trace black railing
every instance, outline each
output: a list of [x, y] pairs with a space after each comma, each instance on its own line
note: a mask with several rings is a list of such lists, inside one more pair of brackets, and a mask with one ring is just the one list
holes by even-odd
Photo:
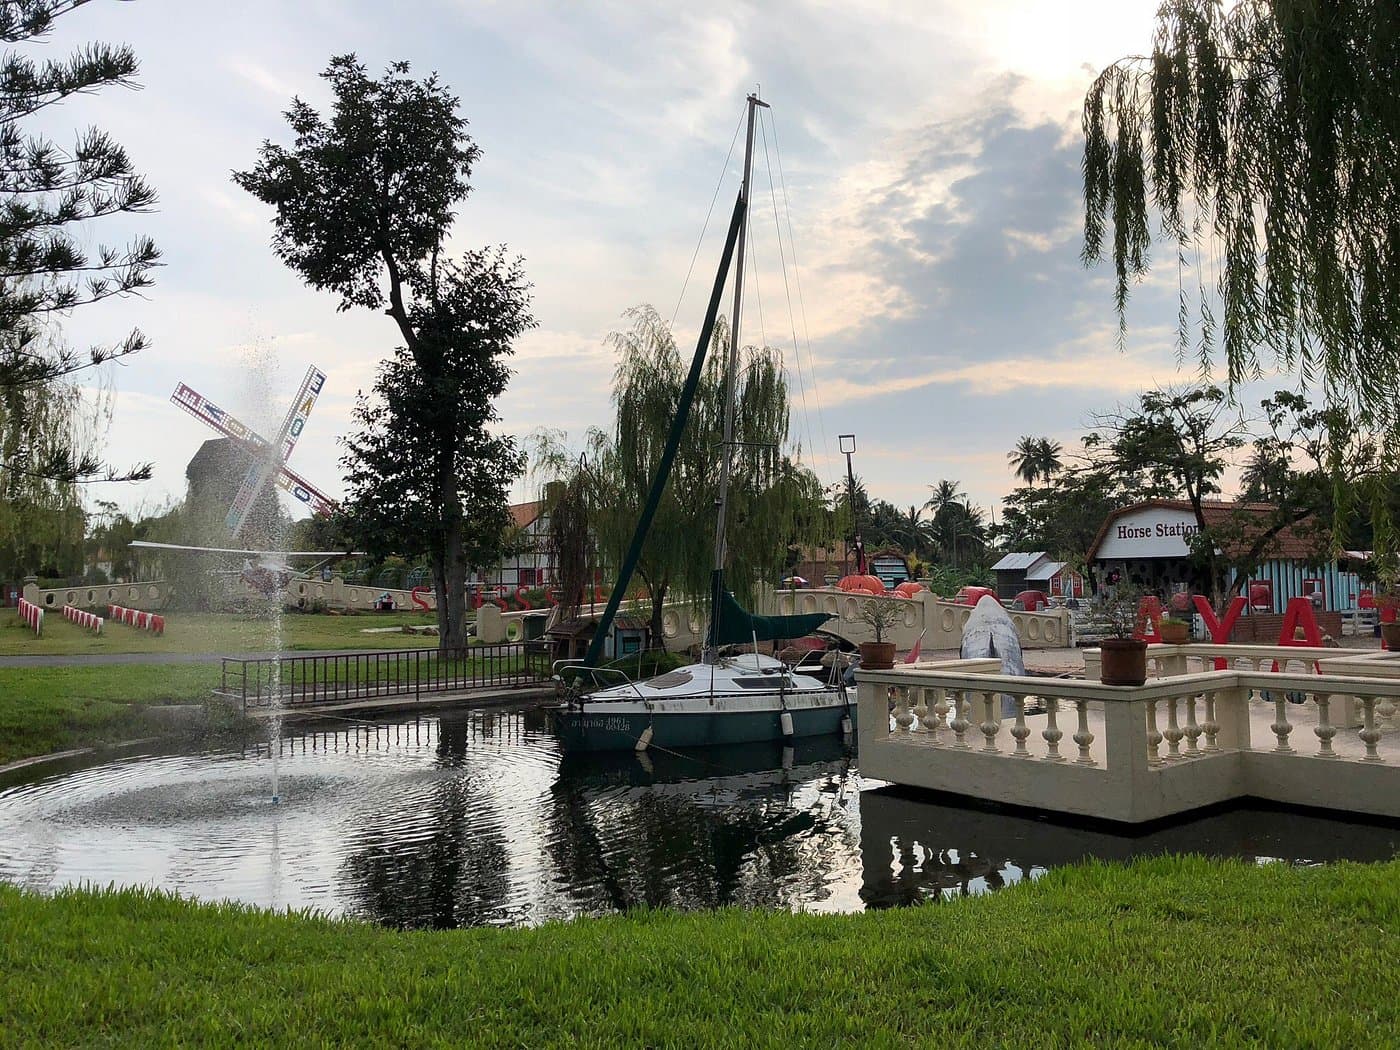
[[418, 698], [436, 693], [530, 686], [549, 679], [548, 657], [536, 643], [515, 643], [476, 645], [454, 650], [418, 649], [255, 658], [223, 658], [220, 694], [248, 707], [269, 706], [279, 700], [285, 706], [331, 703], [398, 697]]

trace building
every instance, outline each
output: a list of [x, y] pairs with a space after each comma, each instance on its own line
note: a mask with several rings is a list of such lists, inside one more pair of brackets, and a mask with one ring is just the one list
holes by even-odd
[[1005, 555], [992, 567], [995, 577], [997, 598], [1004, 602], [1012, 601], [1024, 590], [1040, 591], [1049, 596], [1084, 597], [1084, 579], [1080, 574], [1071, 570], [1066, 562], [1054, 560], [1047, 552], [1013, 552]]
[[556, 576], [553, 554], [549, 540], [549, 517], [546, 500], [538, 500], [511, 505], [511, 512], [516, 552], [492, 569], [472, 571], [470, 582], [487, 587], [503, 588], [512, 591], [520, 587], [535, 588], [553, 584]]
[[[1260, 538], [1266, 539], [1262, 561], [1242, 584], [1232, 568], [1228, 584], [1248, 599], [1251, 613], [1283, 614], [1290, 597], [1309, 597], [1317, 608], [1341, 612], [1356, 609], [1363, 586], [1357, 571], [1356, 557], [1333, 558], [1329, 552], [1330, 534], [1321, 523], [1310, 519], [1270, 532], [1274, 505], [1210, 500], [1201, 507], [1207, 528], [1222, 537], [1219, 552], [1230, 559], [1242, 559]], [[1166, 596], [1176, 592], [1210, 593], [1208, 581], [1200, 578], [1200, 569], [1190, 558], [1190, 542], [1200, 529], [1190, 502], [1175, 500], [1151, 500], [1121, 508], [1106, 519], [1087, 554], [1099, 587], [1125, 580], [1143, 590]]]

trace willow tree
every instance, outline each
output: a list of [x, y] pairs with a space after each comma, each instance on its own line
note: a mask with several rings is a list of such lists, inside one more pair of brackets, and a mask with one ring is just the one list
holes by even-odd
[[1084, 102], [1085, 261], [1110, 255], [1116, 272], [1116, 306], [1123, 325], [1132, 284], [1149, 272], [1154, 214], [1181, 276], [1179, 326], [1180, 349], [1194, 347], [1206, 372], [1222, 350], [1230, 388], [1274, 365], [1319, 381], [1328, 401], [1387, 428], [1392, 454], [1398, 442], [1394, 407], [1400, 400], [1400, 6], [1387, 0], [1169, 0], [1159, 8], [1152, 52], [1114, 62], [1095, 80]]
[[[631, 327], [608, 338], [617, 356], [612, 401], [616, 419], [608, 430], [590, 430], [582, 462], [563, 454], [558, 434], [542, 434], [537, 442], [537, 471], [568, 480], [574, 499], [583, 501], [604, 569], [618, 566], [645, 502], [679, 399], [687, 368], [668, 325], [650, 305], [628, 310]], [[750, 601], [756, 581], [776, 579], [791, 565], [793, 548], [824, 531], [825, 503], [819, 480], [789, 453], [789, 393], [780, 354], [771, 348], [745, 347], [736, 384], [735, 463], [729, 494], [729, 582]], [[660, 644], [663, 606], [670, 595], [698, 598], [709, 592], [723, 425], [728, 329], [722, 320], [716, 328], [682, 443], [636, 570], [650, 595], [652, 638]]]

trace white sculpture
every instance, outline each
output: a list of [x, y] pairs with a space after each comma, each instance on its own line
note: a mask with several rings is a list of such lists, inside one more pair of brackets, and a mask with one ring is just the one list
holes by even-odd
[[[964, 625], [960, 653], [963, 659], [984, 658], [1000, 659], [1002, 674], [1024, 676], [1025, 670], [1018, 631], [1010, 616], [1000, 602], [990, 595], [984, 595], [978, 602]], [[1003, 718], [1016, 716], [1015, 701], [1010, 695], [1001, 694], [1001, 713]]]

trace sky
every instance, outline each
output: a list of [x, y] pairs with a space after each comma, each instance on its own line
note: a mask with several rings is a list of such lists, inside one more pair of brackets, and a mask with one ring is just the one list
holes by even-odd
[[[337, 439], [348, 430], [353, 401], [397, 342], [392, 321], [369, 310], [338, 311], [335, 297], [310, 290], [270, 252], [271, 212], [232, 183], [230, 172], [252, 166], [261, 141], [289, 142], [283, 112], [294, 95], [324, 109], [329, 97], [318, 75], [332, 55], [354, 52], [374, 71], [405, 59], [419, 76], [436, 71], [456, 95], [482, 153], [452, 235], [456, 249], [503, 243], [524, 258], [539, 327], [518, 343], [511, 386], [499, 405], [504, 429], [523, 438], [541, 425], [577, 436], [608, 422], [613, 357], [606, 341], [629, 307], [648, 302], [674, 321], [681, 343], [694, 342], [739, 177], [742, 141], [730, 152], [747, 93], [758, 89], [772, 108], [756, 162], [745, 342], [761, 338], [785, 352], [803, 458], [828, 483], [844, 474], [837, 435], [857, 435], [856, 469], [873, 495], [903, 506], [923, 502], [939, 478], [958, 479], [974, 504], [991, 510], [1014, 485], [1006, 454], [1023, 433], [1076, 445], [1091, 416], [1156, 385], [1188, 381], [1174, 351], [1178, 276], [1173, 259], [1134, 292], [1126, 341], [1120, 348], [1108, 267], [1081, 264], [1080, 101], [1095, 73], [1115, 58], [1148, 49], [1156, 0], [928, 0], [820, 0], [712, 5], [456, 0], [274, 0], [219, 5], [175, 0], [96, 1], [67, 16], [35, 54], [60, 53], [88, 39], [130, 43], [141, 60], [140, 90], [109, 89], [49, 111], [42, 128], [62, 140], [91, 123], [116, 136], [160, 193], [158, 212], [84, 232], [93, 245], [146, 231], [165, 254], [148, 294], [81, 310], [65, 322], [72, 342], [111, 341], [137, 325], [152, 348], [99, 377], [114, 399], [105, 453], [114, 464], [154, 463], [151, 482], [92, 489], [132, 510], [153, 510], [183, 495], [185, 465], [210, 432], [168, 402], [182, 381], [263, 431], [274, 431], [306, 367], [317, 364], [329, 380], [290, 464], [334, 496], [342, 493]], [[537, 481], [524, 478], [514, 496], [531, 498]]]

